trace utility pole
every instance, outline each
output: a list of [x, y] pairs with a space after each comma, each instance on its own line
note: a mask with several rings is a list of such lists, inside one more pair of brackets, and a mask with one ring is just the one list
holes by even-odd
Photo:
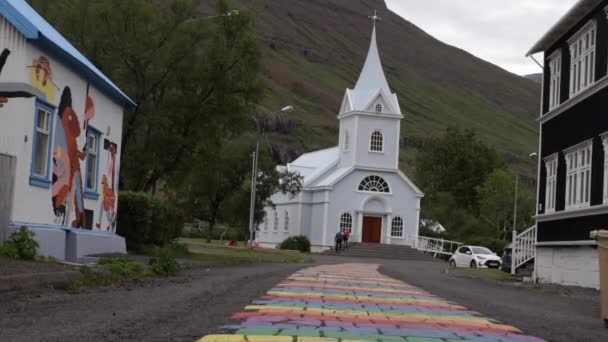
[[518, 190], [519, 176], [520, 175], [516, 174], [515, 185], [514, 205], [514, 209], [513, 226], [513, 231], [517, 231], [516, 230], [517, 224], [516, 226], [517, 218], [517, 210]]

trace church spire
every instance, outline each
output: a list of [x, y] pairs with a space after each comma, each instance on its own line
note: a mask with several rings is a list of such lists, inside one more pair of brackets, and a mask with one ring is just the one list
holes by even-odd
[[375, 12], [374, 16], [370, 17], [373, 21], [373, 28], [370, 46], [364, 66], [354, 89], [356, 91], [365, 91], [382, 89], [385, 94], [391, 94], [390, 88], [387, 81], [383, 70], [376, 39], [376, 22], [381, 19]]

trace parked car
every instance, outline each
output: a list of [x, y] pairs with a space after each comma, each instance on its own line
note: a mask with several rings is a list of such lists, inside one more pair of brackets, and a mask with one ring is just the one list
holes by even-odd
[[478, 246], [461, 246], [450, 259], [450, 267], [493, 268], [499, 268], [502, 263], [502, 259], [493, 252], [487, 248]]
[[507, 273], [511, 273], [512, 248], [509, 246], [507, 247], [506, 247], [503, 253], [502, 259], [501, 270]]

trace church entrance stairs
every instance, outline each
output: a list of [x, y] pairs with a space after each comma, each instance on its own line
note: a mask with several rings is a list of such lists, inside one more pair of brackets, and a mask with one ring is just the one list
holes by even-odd
[[325, 252], [324, 254], [348, 257], [362, 257], [369, 258], [392, 259], [414, 260], [425, 261], [442, 261], [408, 246], [404, 246], [370, 243], [350, 243], [348, 249], [337, 253], [333, 250]]

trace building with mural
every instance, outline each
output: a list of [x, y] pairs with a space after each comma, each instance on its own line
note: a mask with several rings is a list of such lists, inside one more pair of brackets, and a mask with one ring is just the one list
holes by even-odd
[[290, 236], [305, 235], [310, 239], [314, 250], [330, 249], [334, 244], [334, 236], [340, 230], [348, 229], [352, 234], [349, 241], [356, 242], [415, 246], [418, 239], [420, 204], [423, 194], [399, 168], [401, 121], [403, 117], [397, 97], [390, 89], [384, 73], [376, 41], [376, 29], [374, 25], [370, 47], [365, 63], [354, 89], [347, 89], [338, 115], [339, 125], [339, 146], [302, 155], [293, 162], [279, 168], [284, 171], [297, 172], [303, 177], [303, 189], [293, 198], [281, 193], [274, 194], [271, 199], [275, 206], [265, 208], [265, 221], [258, 227], [257, 238], [263, 246], [274, 246]]
[[0, 165], [0, 239], [7, 236], [9, 232], [21, 226], [26, 226], [35, 232], [40, 244], [40, 253], [62, 259], [75, 260], [85, 255], [125, 251], [125, 240], [115, 234], [116, 225], [118, 182], [120, 164], [123, 111], [135, 109], [136, 104], [107, 77], [23, 0], [5, 0], [0, 3]]

